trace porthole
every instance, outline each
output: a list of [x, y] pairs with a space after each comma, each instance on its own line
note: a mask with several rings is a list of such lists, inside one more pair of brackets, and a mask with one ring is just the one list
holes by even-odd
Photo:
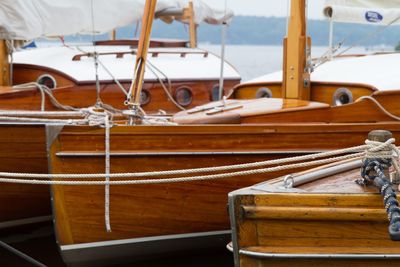
[[142, 89], [140, 96], [140, 104], [143, 106], [149, 103], [151, 99], [151, 96], [149, 91], [145, 89]]
[[219, 95], [220, 93], [220, 89], [218, 84], [216, 85], [214, 85], [211, 92], [211, 101], [219, 101], [220, 99]]
[[333, 106], [339, 106], [351, 103], [353, 102], [353, 97], [352, 93], [349, 89], [345, 88], [339, 88], [334, 92], [333, 97]]
[[175, 99], [179, 105], [183, 106], [187, 106], [191, 104], [193, 99], [193, 95], [191, 89], [187, 87], [180, 87], [182, 88], [178, 88], [175, 93]]
[[264, 87], [262, 87], [258, 89], [256, 93], [256, 98], [271, 98], [272, 96], [272, 91], [268, 88]]
[[43, 74], [37, 79], [37, 83], [45, 86], [49, 88], [49, 89], [53, 89], [57, 87], [57, 84], [55, 78], [49, 74]]

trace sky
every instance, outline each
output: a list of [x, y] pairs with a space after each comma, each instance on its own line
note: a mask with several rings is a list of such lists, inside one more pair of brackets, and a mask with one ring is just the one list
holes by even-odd
[[[265, 16], [269, 16], [286, 17], [287, 11], [287, 4], [288, 0], [227, 0], [227, 6], [233, 10], [236, 15], [246, 15]], [[323, 19], [322, 11], [325, 0], [309, 0], [309, 8], [308, 13], [310, 19]], [[211, 6], [219, 8], [224, 8], [225, 0], [201, 0]]]

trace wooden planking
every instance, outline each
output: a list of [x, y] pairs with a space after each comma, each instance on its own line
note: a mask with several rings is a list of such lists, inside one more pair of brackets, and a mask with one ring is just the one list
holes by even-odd
[[[213, 181], [158, 185], [111, 186], [111, 220], [113, 229], [113, 233], [106, 233], [104, 226], [104, 190], [103, 186], [85, 187], [54, 187], [55, 192], [63, 192], [63, 199], [56, 199], [57, 213], [65, 211], [65, 215], [57, 215], [57, 225], [69, 224], [71, 238], [64, 237], [61, 230], [59, 237], [60, 244], [66, 244], [170, 234], [221, 230], [229, 228], [226, 207], [228, 192], [284, 174], [284, 172], [270, 174], [238, 177]], [[362, 143], [371, 127], [380, 127], [374, 124], [347, 125], [343, 124], [314, 124], [306, 125], [294, 124], [272, 125], [260, 126], [253, 125], [245, 126], [174, 126], [162, 127], [152, 126], [114, 127], [111, 131], [111, 152], [178, 152], [191, 151], [210, 152], [221, 151], [289, 151], [293, 154], [317, 147], [330, 149]], [[283, 155], [273, 154], [267, 155], [248, 154], [226, 155], [213, 155], [125, 156], [111, 156], [112, 172], [149, 171], [215, 166], [272, 159]], [[104, 152], [104, 129], [84, 127], [65, 127], [59, 136], [58, 141], [52, 154], [52, 170], [59, 173], [75, 171], [84, 172], [104, 172], [104, 157], [72, 157], [56, 156], [56, 152]], [[388, 128], [398, 128], [397, 123], [383, 124]], [[60, 216], [69, 220], [59, 220]]]
[[344, 208], [322, 207], [324, 208], [316, 207], [311, 208], [309, 207], [264, 207], [242, 206], [244, 216], [249, 219], [263, 219], [286, 220], [296, 221], [299, 220], [320, 220], [341, 221], [345, 221], [349, 220], [354, 221], [362, 221], [367, 220], [385, 222], [387, 221], [387, 213], [381, 208]]
[[[44, 126], [40, 125], [0, 125], [0, 170], [4, 172], [22, 172], [47, 173], [47, 167], [45, 135], [45, 131]], [[0, 222], [15, 220], [38, 216], [45, 216], [51, 214], [50, 203], [49, 186], [43, 186], [18, 184], [0, 183]]]
[[[339, 254], [356, 254], [361, 256], [365, 254], [400, 254], [400, 243], [391, 240], [388, 233], [388, 223], [385, 209], [382, 204], [382, 197], [376, 188], [356, 186], [354, 181], [359, 175], [359, 170], [352, 170], [314, 181], [299, 187], [309, 192], [272, 193], [261, 191], [251, 191], [247, 189], [240, 190], [235, 192], [235, 210], [243, 210], [235, 218], [237, 239], [239, 243], [239, 249], [250, 252], [265, 253], [278, 253], [286, 256], [275, 262], [276, 259], [251, 257], [243, 255], [240, 256], [241, 266], [248, 266], [270, 264], [267, 266], [283, 266], [291, 263], [295, 259], [291, 259], [294, 254], [326, 254], [330, 255]], [[325, 265], [344, 263], [348, 266], [352, 264], [364, 263], [373, 266], [379, 266], [379, 261], [360, 259], [355, 260], [347, 259], [338, 260], [330, 257], [326, 259], [295, 260], [296, 264], [303, 261], [309, 263]], [[346, 181], [352, 181], [354, 185], [344, 193], [342, 187], [346, 187]], [[324, 193], [324, 185], [328, 185], [328, 193]], [[384, 260], [385, 264], [398, 261]], [[330, 190], [336, 185], [337, 191]], [[256, 238], [254, 238], [254, 226], [256, 230]], [[248, 199], [254, 199], [250, 203]]]

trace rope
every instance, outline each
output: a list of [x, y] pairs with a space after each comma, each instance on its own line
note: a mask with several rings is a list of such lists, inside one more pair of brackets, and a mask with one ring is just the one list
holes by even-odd
[[109, 185], [110, 179], [110, 125], [108, 115], [106, 114], [104, 118], [105, 130], [105, 177], [106, 175], [105, 183], [106, 181], [105, 188], [105, 220], [106, 230], [107, 232], [111, 232], [110, 214], [110, 183]]
[[45, 111], [45, 94], [49, 97], [50, 101], [54, 107], [65, 110], [70, 111], [79, 111], [79, 109], [71, 106], [61, 104], [54, 96], [51, 90], [46, 86], [35, 82], [32, 82], [28, 83], [22, 84], [15, 86], [13, 86], [13, 89], [17, 89], [21, 90], [26, 89], [31, 89], [32, 87], [36, 87], [41, 93], [42, 97], [41, 104], [41, 111]]
[[[279, 159], [249, 163], [212, 167], [176, 170], [130, 173], [111, 173], [109, 178], [119, 178], [142, 177], [162, 176], [179, 175], [199, 173], [209, 172], [226, 171], [237, 169], [242, 169], [263, 167], [273, 165], [283, 164], [300, 161], [310, 160], [343, 154], [362, 151], [368, 148], [372, 150], [377, 149], [371, 145], [362, 145], [359, 146], [343, 149], [301, 156]], [[34, 179], [85, 179], [83, 178], [99, 179], [104, 178], [104, 173], [90, 174], [45, 174], [23, 173], [0, 172], [0, 177], [9, 177], [7, 178], [24, 177]], [[356, 157], [362, 156], [364, 153], [358, 153]], [[387, 146], [384, 142], [382, 146]]]
[[[146, 64], [148, 68], [156, 77], [166, 94], [169, 100], [177, 107], [182, 110], [187, 110], [183, 107], [178, 103], [177, 103], [173, 97], [171, 92], [172, 86], [171, 82], [167, 75], [154, 65], [148, 60], [147, 60]], [[156, 71], [157, 71], [164, 76], [168, 83], [168, 89], [165, 85], [162, 79], [157, 75]]]
[[[302, 168], [325, 164], [350, 159], [361, 159], [367, 152], [358, 153], [340, 156], [324, 159], [278, 166], [267, 168], [256, 169], [207, 175], [191, 176], [157, 179], [120, 180], [100, 181], [90, 181], [86, 180], [91, 178], [103, 178], [106, 174], [20, 174], [0, 173], [0, 182], [38, 184], [71, 185], [121, 185], [144, 184], [156, 184], [212, 180], [233, 177], [266, 173], [298, 168]], [[356, 148], [364, 147], [371, 153], [385, 149], [394, 149], [393, 141], [394, 142], [393, 138], [384, 143], [368, 141], [368, 145], [355, 147]], [[146, 177], [141, 173], [116, 173], [108, 175], [111, 178]], [[158, 172], [149, 172], [147, 176], [154, 176], [156, 173], [166, 175], [166, 173], [170, 174], [174, 172], [179, 172], [182, 174], [188, 174], [183, 170], [174, 170], [176, 171]], [[37, 179], [86, 179], [81, 181], [63, 180], [36, 180]], [[324, 152], [313, 155], [306, 155], [317, 158], [330, 153], [331, 152]], [[376, 154], [372, 156], [380, 158], [388, 157], [385, 153], [380, 155]], [[25, 179], [14, 179], [15, 177], [30, 178], [34, 178], [35, 180]], [[348, 151], [353, 148], [339, 150], [342, 151]], [[394, 152], [398, 153], [397, 147]], [[281, 160], [275, 160], [275, 162], [279, 162]], [[285, 161], [290, 159], [281, 159]], [[215, 169], [214, 167], [208, 169]], [[199, 169], [191, 169], [195, 170]]]
[[[373, 152], [369, 151], [363, 165], [361, 172], [362, 179], [357, 181], [359, 184], [364, 185], [371, 183], [377, 187], [383, 197], [384, 206], [388, 215], [389, 225], [388, 229], [390, 237], [394, 241], [400, 241], [400, 210], [396, 192], [393, 188], [393, 184], [391, 182], [385, 175], [384, 171], [392, 166], [392, 162], [396, 162], [395, 156], [393, 155], [393, 151], [398, 158], [400, 155], [399, 150], [392, 145], [391, 150], [382, 150]], [[398, 173], [398, 166], [396, 167], [397, 163], [395, 166]]]

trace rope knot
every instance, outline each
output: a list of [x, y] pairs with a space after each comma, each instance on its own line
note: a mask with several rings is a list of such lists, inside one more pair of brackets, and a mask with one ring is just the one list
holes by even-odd
[[395, 139], [390, 137], [386, 142], [382, 142], [367, 140], [365, 142], [367, 148], [365, 152], [365, 156], [363, 162], [364, 163], [361, 170], [361, 175], [364, 180], [360, 183], [365, 184], [374, 180], [379, 174], [379, 172], [384, 172], [384, 170], [389, 168], [393, 165], [398, 173], [399, 169], [397, 162], [400, 155], [399, 149], [394, 145]]

